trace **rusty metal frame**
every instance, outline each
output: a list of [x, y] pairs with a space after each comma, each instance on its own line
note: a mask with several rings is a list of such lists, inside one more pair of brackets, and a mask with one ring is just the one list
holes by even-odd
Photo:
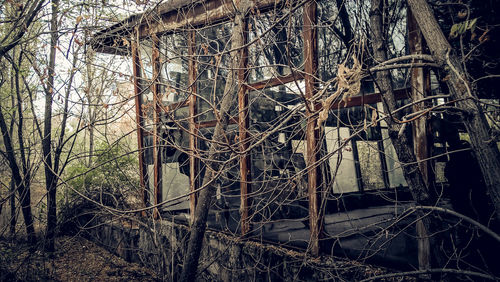
[[196, 93], [197, 93], [196, 80], [197, 74], [196, 61], [194, 56], [196, 52], [195, 37], [195, 31], [188, 31], [188, 54], [190, 58], [188, 64], [188, 71], [190, 90], [190, 94], [188, 102], [189, 110], [189, 149], [190, 153], [189, 157], [190, 167], [190, 194], [189, 198], [190, 218], [190, 223], [194, 222], [195, 207], [197, 200], [197, 196], [195, 192], [199, 187], [200, 185], [198, 177], [199, 173], [199, 159], [196, 157], [198, 153], [197, 139], [198, 131], [196, 114], [197, 116]]
[[[321, 201], [321, 187], [323, 179], [318, 161], [320, 156], [320, 138], [322, 129], [317, 127], [317, 111], [320, 105], [309, 103], [317, 90], [317, 81], [315, 77], [317, 70], [318, 60], [316, 19], [317, 5], [314, 1], [309, 1], [303, 6], [304, 72], [295, 74], [247, 84], [248, 72], [247, 67], [248, 47], [243, 48], [238, 52], [241, 57], [238, 73], [238, 80], [240, 87], [238, 91], [238, 103], [239, 111], [238, 116], [230, 119], [230, 124], [238, 124], [239, 130], [240, 152], [246, 152], [249, 146], [248, 129], [249, 125], [248, 92], [252, 90], [258, 90], [281, 85], [304, 78], [305, 84], [306, 109], [307, 119], [306, 136], [308, 175], [309, 216], [310, 226], [310, 246], [312, 255], [320, 255], [320, 241], [323, 235], [323, 215], [320, 209]], [[190, 207], [191, 221], [194, 217], [194, 210], [196, 203], [196, 191], [199, 186], [197, 179], [199, 171], [199, 160], [196, 156], [198, 147], [197, 136], [199, 128], [215, 126], [216, 121], [198, 122], [196, 118], [197, 113], [196, 100], [196, 80], [197, 74], [195, 56], [195, 31], [191, 30], [188, 35], [189, 71], [189, 82], [191, 95], [188, 100], [175, 105], [181, 107], [188, 106], [190, 115], [189, 119], [190, 179]], [[250, 232], [248, 195], [250, 191], [251, 173], [250, 155], [246, 153], [240, 156], [240, 188], [241, 234], [244, 236]], [[137, 46], [132, 44], [132, 53], [134, 64], [136, 110], [138, 127], [139, 158], [141, 174], [141, 184], [146, 202], [144, 171], [143, 138], [144, 133], [143, 126], [139, 81], [140, 71]], [[161, 198], [161, 157], [159, 147], [158, 123], [161, 111], [158, 99], [158, 86], [154, 81], [153, 88], [155, 111], [154, 145], [155, 151], [154, 168], [155, 205]], [[144, 36], [164, 32], [171, 32], [175, 27], [194, 23], [176, 19], [171, 11], [162, 17], [162, 22], [155, 26], [142, 25], [140, 35]], [[344, 108], [374, 103], [382, 101], [379, 93], [353, 97], [349, 100], [332, 103], [331, 109]], [[414, 78], [419, 78], [424, 82], [418, 85], [412, 85], [412, 97], [418, 100], [417, 92], [421, 94], [429, 90], [426, 77], [421, 68], [412, 70], [412, 83]], [[233, 14], [229, 10], [219, 15], [205, 15], [201, 18], [203, 13], [193, 10], [193, 17], [195, 21], [200, 19], [199, 25], [205, 24], [207, 18], [218, 21], [229, 18]], [[403, 99], [409, 97], [407, 88], [396, 92], [396, 99]], [[154, 65], [153, 78], [158, 77], [158, 54], [153, 57]], [[213, 4], [221, 1], [209, 1], [210, 5], [204, 8], [219, 9]], [[157, 52], [157, 41], [153, 46], [153, 53]], [[421, 143], [415, 142], [417, 147], [421, 147]], [[410, 42], [410, 48], [417, 47]], [[245, 32], [249, 28], [245, 23]], [[244, 36], [246, 43], [248, 34]], [[164, 25], [171, 22], [171, 26]], [[423, 156], [419, 152], [416, 156]], [[426, 148], [425, 154], [429, 154]], [[175, 106], [171, 105], [168, 110]], [[270, 1], [260, 1], [266, 3]]]
[[[162, 111], [161, 106], [162, 101], [160, 97], [158, 80], [160, 76], [159, 47], [159, 39], [157, 36], [153, 36], [152, 45], [153, 77], [152, 88], [154, 109], [153, 126], [153, 136], [154, 142], [153, 149], [154, 171], [154, 197], [155, 205], [158, 205], [162, 200], [162, 176], [161, 151], [160, 144], [161, 140], [160, 116]], [[159, 218], [159, 211], [160, 207], [155, 207], [154, 212], [154, 219]]]
[[140, 184], [143, 202], [146, 207], [148, 203], [148, 195], [146, 191], [145, 174], [144, 153], [143, 136], [143, 132], [144, 124], [142, 116], [142, 105], [141, 90], [139, 85], [139, 81], [141, 74], [140, 61], [138, 52], [137, 42], [132, 42], [131, 46], [132, 50], [133, 74], [134, 78], [135, 112], [136, 116], [137, 132], [138, 154], [139, 167], [140, 179]]
[[319, 138], [320, 134], [320, 130], [317, 126], [318, 115], [315, 113], [316, 105], [310, 103], [316, 91], [317, 82], [315, 78], [318, 63], [317, 50], [317, 34], [316, 23], [317, 19], [316, 15], [317, 9], [317, 5], [315, 1], [310, 1], [305, 4], [303, 8], [303, 29], [305, 76], [305, 94], [307, 106], [306, 111], [307, 118], [306, 137], [307, 158], [306, 162], [308, 169], [308, 187], [309, 209], [310, 235], [310, 248], [312, 255], [318, 256], [320, 252], [320, 241], [323, 234], [323, 224], [322, 213], [320, 209], [321, 197], [319, 186], [321, 185], [321, 176], [320, 165], [317, 163], [319, 159], [320, 142]]

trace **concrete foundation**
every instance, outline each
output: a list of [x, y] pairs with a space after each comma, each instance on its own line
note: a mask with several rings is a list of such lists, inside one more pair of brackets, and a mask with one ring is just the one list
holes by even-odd
[[[246, 240], [218, 232], [206, 231], [204, 247], [202, 252], [197, 276], [199, 281], [283, 281], [358, 280], [387, 272], [381, 268], [369, 266], [342, 258], [327, 256], [312, 258], [302, 251], [296, 251], [269, 244]], [[87, 236], [93, 241], [101, 244], [111, 251], [131, 262], [139, 262], [161, 273], [164, 279], [174, 281], [178, 278], [182, 269], [182, 259], [186, 250], [185, 243], [188, 236], [188, 226], [163, 220], [149, 226], [142, 224], [122, 222], [101, 223], [87, 231]]]

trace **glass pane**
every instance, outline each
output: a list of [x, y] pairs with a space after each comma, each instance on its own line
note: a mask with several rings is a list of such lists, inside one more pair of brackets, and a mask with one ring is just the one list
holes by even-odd
[[382, 133], [384, 148], [387, 167], [387, 171], [389, 182], [390, 188], [395, 188], [401, 186], [407, 186], [406, 180], [405, 180], [401, 165], [398, 160], [395, 150], [389, 137], [387, 129], [382, 129]]
[[147, 81], [151, 83], [151, 79], [153, 75], [153, 70], [152, 49], [152, 42], [149, 38], [148, 40], [141, 40], [138, 48], [140, 61], [141, 61], [140, 67], [141, 67], [142, 78], [147, 79], [149, 79]]
[[359, 190], [357, 180], [354, 157], [352, 147], [352, 142], [350, 141], [339, 150], [340, 146], [344, 145], [346, 139], [351, 136], [349, 128], [345, 127], [335, 128], [337, 127], [327, 127], [325, 129], [325, 133], [328, 153], [334, 152], [332, 156], [329, 158], [329, 162], [332, 176], [334, 180], [334, 193], [341, 193], [354, 192]]
[[[215, 228], [228, 229], [232, 232], [236, 232], [239, 227], [240, 217], [239, 211], [240, 207], [240, 179], [239, 160], [238, 155], [234, 154], [238, 149], [237, 139], [238, 129], [238, 125], [229, 125], [226, 130], [223, 143], [218, 152], [217, 160], [220, 160], [220, 171], [217, 171], [215, 180], [212, 184], [216, 191], [216, 200], [213, 207], [210, 211], [209, 217], [212, 217], [209, 221], [209, 226]], [[199, 179], [203, 179], [206, 173], [210, 173], [206, 166], [207, 156], [208, 156], [214, 129], [212, 126], [211, 128], [201, 128], [199, 132], [201, 136], [199, 139], [199, 152], [201, 157], [200, 166], [200, 172]]]
[[[199, 121], [215, 120], [214, 110], [219, 110], [221, 101], [224, 94], [224, 90], [230, 67], [230, 55], [228, 52], [231, 46], [230, 42], [233, 23], [225, 23], [209, 27], [199, 30], [196, 35], [198, 74], [197, 83], [198, 105]], [[237, 115], [237, 103], [232, 103], [231, 113]], [[225, 93], [228, 95], [236, 96], [235, 93]]]
[[154, 111], [152, 87], [152, 76], [153, 72], [152, 53], [152, 40], [144, 40], [140, 42], [139, 48], [140, 70], [139, 86], [141, 95], [142, 105], [142, 115], [144, 123], [144, 126], [146, 130], [152, 131], [153, 127], [153, 119]]
[[[187, 108], [185, 107], [174, 111], [169, 116], [165, 116], [161, 128], [161, 143], [162, 166], [162, 194], [163, 200], [171, 199], [188, 193], [190, 188], [190, 181], [189, 177], [190, 173], [189, 156], [186, 150], [189, 146], [189, 135], [186, 131], [188, 125], [187, 121], [174, 119], [170, 119], [172, 115], [176, 117], [176, 112]], [[188, 196], [175, 202], [169, 204], [164, 207], [168, 210], [179, 209], [189, 209]]]
[[[271, 223], [286, 219], [295, 219], [299, 221], [307, 217], [307, 175], [305, 159], [306, 155], [305, 144], [305, 128], [306, 122], [304, 109], [299, 109], [303, 101], [300, 93], [303, 88], [303, 80], [274, 87], [260, 91], [253, 91], [249, 93], [250, 115], [250, 133], [255, 143], [261, 141], [251, 151], [252, 162], [251, 166], [252, 176], [253, 208], [254, 213], [252, 220], [255, 224], [255, 228], [279, 228]], [[263, 135], [271, 130], [275, 132], [269, 135]], [[305, 227], [301, 223], [297, 222], [299, 228]]]
[[302, 20], [302, 9], [300, 8], [289, 16], [285, 16], [287, 12], [286, 10], [273, 11], [263, 14], [258, 13], [250, 16], [249, 22], [250, 28], [250, 33], [249, 38], [250, 42], [256, 40], [249, 48], [249, 67], [251, 68], [249, 82], [254, 82], [290, 74], [292, 69], [299, 72], [302, 68], [303, 57]]
[[358, 153], [358, 155], [364, 190], [371, 190], [375, 189], [384, 188], [385, 186], [382, 173], [382, 167], [377, 141], [358, 141], [356, 142]]
[[269, 88], [259, 91], [251, 91], [249, 94], [250, 118], [252, 126], [257, 127], [261, 130], [272, 127], [280, 123], [283, 119], [285, 117], [293, 111], [297, 114], [304, 113], [305, 108], [300, 111], [295, 111], [296, 107], [303, 102], [304, 88], [304, 82], [302, 80], [289, 83], [283, 85]]
[[186, 100], [189, 94], [188, 75], [188, 56], [187, 38], [185, 33], [175, 33], [161, 36], [160, 43], [160, 69], [161, 71], [159, 85], [159, 89], [163, 104], [166, 105]]

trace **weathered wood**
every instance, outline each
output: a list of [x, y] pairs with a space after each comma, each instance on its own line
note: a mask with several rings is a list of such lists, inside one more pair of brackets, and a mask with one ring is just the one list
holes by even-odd
[[189, 77], [190, 93], [188, 107], [189, 105], [189, 132], [190, 130], [189, 142], [190, 156], [189, 154], [190, 170], [190, 191], [191, 193], [189, 197], [190, 217], [190, 223], [192, 224], [194, 220], [194, 215], [197, 197], [195, 192], [199, 187], [199, 161], [197, 157], [198, 151], [197, 140], [198, 130], [196, 126], [197, 119], [196, 117], [197, 113], [196, 96], [197, 91], [196, 84], [197, 69], [196, 61], [194, 56], [196, 51], [195, 38], [195, 31], [189, 31], [188, 36], [188, 54], [190, 58], [188, 65]]
[[[412, 122], [413, 140], [415, 154], [425, 182], [428, 186], [433, 178], [431, 175], [432, 173], [431, 166], [428, 160], [430, 156], [430, 151], [428, 142], [429, 134], [428, 115], [424, 115]], [[430, 74], [428, 68], [419, 67], [411, 68], [411, 97], [412, 101], [417, 101], [426, 98], [430, 93]], [[410, 54], [424, 54], [425, 42], [418, 26], [412, 14], [409, 8], [407, 18]], [[412, 107], [413, 111], [416, 112], [423, 110], [429, 107], [429, 101], [415, 104]], [[415, 60], [414, 63], [421, 63], [421, 60]]]
[[467, 79], [467, 76], [461, 65], [461, 61], [455, 54], [437, 22], [431, 9], [425, 0], [407, 0], [410, 6], [417, 22], [427, 43], [432, 55], [439, 64], [443, 65], [443, 70], [448, 73], [449, 78], [446, 82], [452, 97], [456, 102], [457, 107], [466, 113], [463, 120], [470, 139], [472, 149], [481, 169], [489, 197], [494, 205], [496, 221], [500, 224], [500, 154], [495, 140], [491, 135], [491, 131], [483, 112], [477, 101], [478, 96], [475, 90]]
[[[314, 256], [318, 256], [320, 252], [320, 242], [322, 234], [323, 224], [320, 208], [321, 196], [319, 192], [319, 187], [321, 184], [321, 174], [320, 167], [318, 163], [319, 139], [319, 131], [316, 127], [318, 117], [315, 113], [316, 105], [312, 104], [306, 107], [307, 122], [306, 129], [306, 137], [308, 176], [309, 219], [310, 233], [310, 248], [311, 252]], [[304, 54], [305, 76], [305, 91], [306, 103], [310, 102], [316, 91], [316, 83], [315, 75], [317, 68], [317, 53], [316, 22], [316, 3], [313, 1], [304, 4], [303, 21]]]
[[139, 58], [139, 52], [137, 46], [137, 42], [132, 42], [132, 58], [133, 66], [135, 105], [135, 116], [137, 127], [138, 158], [139, 164], [140, 183], [141, 187], [143, 201], [145, 206], [147, 205], [148, 201], [148, 196], [146, 191], [145, 174], [144, 154], [143, 137], [143, 132], [144, 124], [142, 116], [142, 104], [140, 82], [141, 70]]
[[[424, 181], [428, 188], [433, 178], [431, 177], [432, 171], [428, 159], [430, 156], [430, 150], [428, 144], [428, 127], [427, 116], [425, 115], [412, 122], [413, 142], [415, 155]], [[429, 70], [421, 67], [411, 68], [411, 97], [413, 101], [418, 101], [428, 96], [430, 89], [430, 81]], [[428, 233], [422, 221], [418, 220], [416, 224], [416, 228], [418, 244], [418, 261], [420, 270], [427, 270], [431, 269], [430, 249], [430, 242]], [[424, 40], [410, 9], [408, 9], [407, 19], [409, 48], [411, 54], [423, 54], [425, 46]], [[428, 106], [427, 103], [419, 103], [412, 106], [413, 111], [416, 112], [423, 110]], [[425, 279], [430, 279], [430, 275], [426, 275]], [[416, 63], [422, 62], [417, 59]]]

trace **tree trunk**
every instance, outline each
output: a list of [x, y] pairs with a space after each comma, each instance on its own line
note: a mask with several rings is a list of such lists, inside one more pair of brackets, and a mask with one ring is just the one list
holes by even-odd
[[[395, 120], [401, 120], [401, 113], [391, 114], [398, 108], [395, 99], [392, 84], [392, 78], [389, 71], [378, 71], [376, 77], [376, 84], [381, 94], [385, 112], [390, 114], [390, 117], [386, 119], [389, 135], [394, 146], [398, 158], [402, 165], [403, 172], [413, 198], [417, 204], [427, 206], [435, 204], [429, 192], [424, 178], [419, 166], [413, 149], [411, 141], [406, 133], [400, 134], [403, 125]], [[381, 0], [372, 0], [371, 4], [370, 19], [372, 35], [372, 47], [374, 54], [374, 59], [378, 62], [383, 62], [387, 60], [387, 46], [384, 38], [382, 23], [382, 5]], [[419, 237], [419, 266], [423, 269], [430, 269], [430, 243], [423, 240], [428, 238], [427, 234], [431, 234], [430, 230], [431, 224], [429, 217], [422, 217], [417, 223], [417, 230]], [[420, 212], [416, 215], [420, 217], [424, 214]], [[422, 277], [426, 279], [431, 277]]]
[[29, 186], [27, 186], [25, 181], [22, 178], [14, 153], [14, 149], [12, 145], [12, 140], [8, 132], [4, 117], [2, 112], [0, 109], [0, 127], [3, 137], [4, 145], [6, 149], [7, 157], [14, 181], [16, 187], [18, 191], [20, 198], [19, 202], [20, 202], [22, 212], [26, 227], [27, 232], [28, 240], [32, 244], [36, 242], [36, 238], [33, 224], [33, 220], [31, 208], [31, 200]]
[[436, 62], [443, 65], [443, 69], [448, 73], [449, 78], [446, 82], [450, 91], [452, 98], [457, 101], [456, 104], [464, 113], [464, 124], [469, 136], [474, 154], [480, 166], [489, 197], [494, 205], [496, 217], [496, 222], [500, 224], [500, 155], [497, 147], [496, 140], [492, 138], [490, 128], [478, 103], [478, 96], [467, 79], [467, 75], [464, 70], [459, 59], [452, 50], [450, 45], [443, 33], [426, 1], [422, 0], [408, 0], [409, 5], [419, 26], [431, 52]]
[[22, 101], [20, 93], [19, 74], [23, 56], [21, 51], [19, 55], [17, 65], [14, 59], [16, 56], [14, 51], [12, 57], [6, 53], [5, 55], [8, 58], [12, 65], [11, 85], [13, 85], [17, 99], [17, 105], [13, 92], [11, 96], [13, 109], [15, 107], [19, 116], [17, 120], [19, 149], [21, 157], [23, 175], [21, 175], [17, 159], [14, 150], [12, 135], [13, 134], [15, 114], [12, 118], [9, 130], [7, 127], [3, 113], [0, 108], [0, 125], [10, 169], [12, 174], [11, 187], [11, 217], [10, 228], [11, 234], [15, 233], [16, 218], [15, 201], [15, 191], [17, 190], [20, 196], [19, 200], [26, 227], [28, 241], [33, 244], [36, 242], [36, 237], [33, 224], [33, 219], [31, 206], [30, 185], [31, 178], [24, 150], [23, 123], [23, 118]]
[[251, 5], [250, 1], [242, 0], [239, 4], [238, 11], [235, 16], [230, 49], [234, 50], [231, 54], [231, 60], [230, 71], [227, 78], [224, 93], [219, 111], [219, 118], [214, 131], [209, 152], [208, 160], [214, 160], [214, 162], [207, 162], [207, 167], [203, 182], [207, 187], [200, 191], [198, 202], [195, 209], [194, 220], [191, 228], [187, 251], [184, 258], [184, 266], [181, 274], [180, 281], [194, 281], [197, 273], [199, 258], [201, 252], [208, 214], [217, 188], [212, 183], [215, 177], [221, 168], [221, 164], [217, 160], [219, 159], [221, 143], [225, 142], [225, 134], [230, 116], [229, 109], [235, 101], [235, 93], [237, 89], [237, 69], [239, 65], [238, 50], [243, 44], [243, 20]]
[[49, 77], [47, 86], [45, 90], [45, 102], [44, 129], [42, 143], [42, 148], [44, 161], [45, 175], [46, 189], [48, 193], [47, 198], [47, 228], [45, 244], [45, 250], [53, 253], [54, 249], [55, 231], [57, 222], [56, 211], [56, 187], [57, 181], [56, 172], [53, 168], [51, 143], [52, 139], [51, 131], [52, 107], [53, 95], [55, 90], [54, 79], [55, 74], [56, 52], [58, 37], [58, 18], [59, 0], [52, 0], [51, 33], [51, 39], [48, 72]]
[[10, 233], [12, 237], [13, 238], [14, 238], [16, 229], [16, 211], [15, 192], [15, 184], [14, 180], [11, 180], [10, 183], [10, 194], [11, 192], [10, 201]]

